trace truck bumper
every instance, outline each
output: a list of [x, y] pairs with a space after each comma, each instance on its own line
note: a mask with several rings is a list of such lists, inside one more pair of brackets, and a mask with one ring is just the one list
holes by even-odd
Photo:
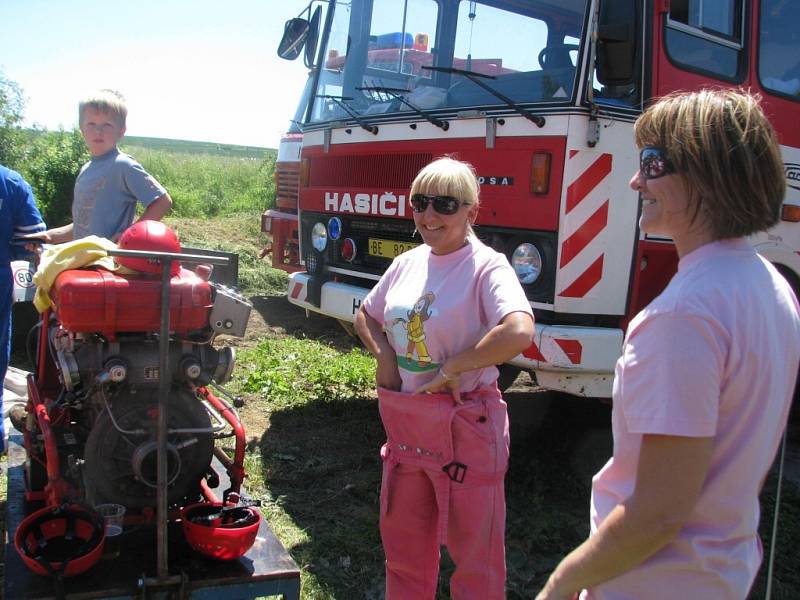
[[[617, 328], [602, 328], [537, 324], [533, 344], [526, 350], [508, 362], [513, 365], [534, 373], [538, 384], [548, 389], [566, 392], [577, 396], [611, 398], [615, 364], [621, 353], [624, 332]], [[319, 307], [308, 301], [307, 294], [310, 277], [306, 272], [290, 274], [287, 295], [289, 302], [305, 309], [348, 322], [353, 322], [355, 314], [368, 293], [366, 288], [335, 282], [322, 283]]]

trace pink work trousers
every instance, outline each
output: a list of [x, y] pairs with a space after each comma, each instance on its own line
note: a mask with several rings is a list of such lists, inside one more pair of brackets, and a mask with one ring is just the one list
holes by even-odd
[[506, 405], [497, 387], [493, 385], [462, 396], [464, 403], [458, 406], [449, 394], [411, 394], [378, 389], [379, 407], [388, 442], [381, 449], [383, 464], [380, 528], [386, 560], [386, 600], [432, 600], [436, 593], [441, 545], [446, 545], [456, 569], [450, 580], [450, 596], [456, 600], [492, 600], [505, 598], [505, 514], [504, 477], [508, 463], [509, 434]]

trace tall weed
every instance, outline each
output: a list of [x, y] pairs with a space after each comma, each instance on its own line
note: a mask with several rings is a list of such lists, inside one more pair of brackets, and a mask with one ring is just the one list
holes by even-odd
[[275, 187], [273, 179], [275, 157], [273, 152], [265, 152], [263, 159], [232, 157], [207, 154], [190, 154], [123, 145], [122, 149], [136, 158], [150, 174], [166, 188], [174, 202], [172, 213], [174, 217], [217, 217], [252, 211], [259, 212], [275, 204]]
[[51, 227], [60, 226], [71, 222], [71, 212], [74, 184], [81, 167], [90, 157], [80, 132], [76, 129], [69, 131], [41, 131], [29, 137], [21, 163], [21, 171], [32, 187], [40, 209], [47, 225]]

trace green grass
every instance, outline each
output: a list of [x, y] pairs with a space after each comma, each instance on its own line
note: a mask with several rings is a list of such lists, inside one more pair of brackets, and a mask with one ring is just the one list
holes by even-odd
[[275, 157], [274, 151], [267, 150], [259, 157], [230, 156], [211, 154], [193, 154], [172, 150], [164, 150], [137, 146], [128, 141], [123, 140], [122, 150], [134, 156], [150, 174], [166, 188], [173, 200], [172, 216], [188, 218], [205, 217], [212, 218], [245, 212], [259, 211], [274, 205], [275, 195], [273, 176]]
[[326, 400], [302, 401], [281, 407], [264, 399], [256, 407], [270, 411], [270, 426], [256, 441], [248, 457], [248, 490], [262, 501], [262, 510], [276, 534], [301, 568], [302, 598], [309, 600], [353, 599], [364, 598], [369, 590], [382, 590], [382, 556], [377, 523], [377, 512], [380, 472], [377, 450], [382, 440], [382, 430], [374, 400], [361, 398], [331, 402]]
[[374, 387], [375, 360], [361, 348], [354, 348], [348, 352], [343, 353], [330, 346], [311, 339], [288, 339], [267, 339], [259, 343], [257, 347], [240, 352], [238, 359], [240, 377], [244, 378], [240, 388], [268, 401], [271, 408], [279, 407], [284, 408], [300, 403], [311, 402], [330, 402], [349, 401], [369, 395]]

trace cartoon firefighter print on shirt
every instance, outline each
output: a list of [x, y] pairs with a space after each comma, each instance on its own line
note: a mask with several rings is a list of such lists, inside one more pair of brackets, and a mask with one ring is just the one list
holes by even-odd
[[389, 323], [392, 329], [400, 325], [404, 331], [407, 340], [405, 356], [398, 352], [397, 362], [401, 368], [412, 371], [420, 372], [437, 369], [439, 365], [433, 362], [426, 346], [425, 323], [435, 312], [432, 307], [436, 295], [432, 292], [427, 292], [416, 300], [415, 304], [406, 312], [405, 316], [392, 319]]

